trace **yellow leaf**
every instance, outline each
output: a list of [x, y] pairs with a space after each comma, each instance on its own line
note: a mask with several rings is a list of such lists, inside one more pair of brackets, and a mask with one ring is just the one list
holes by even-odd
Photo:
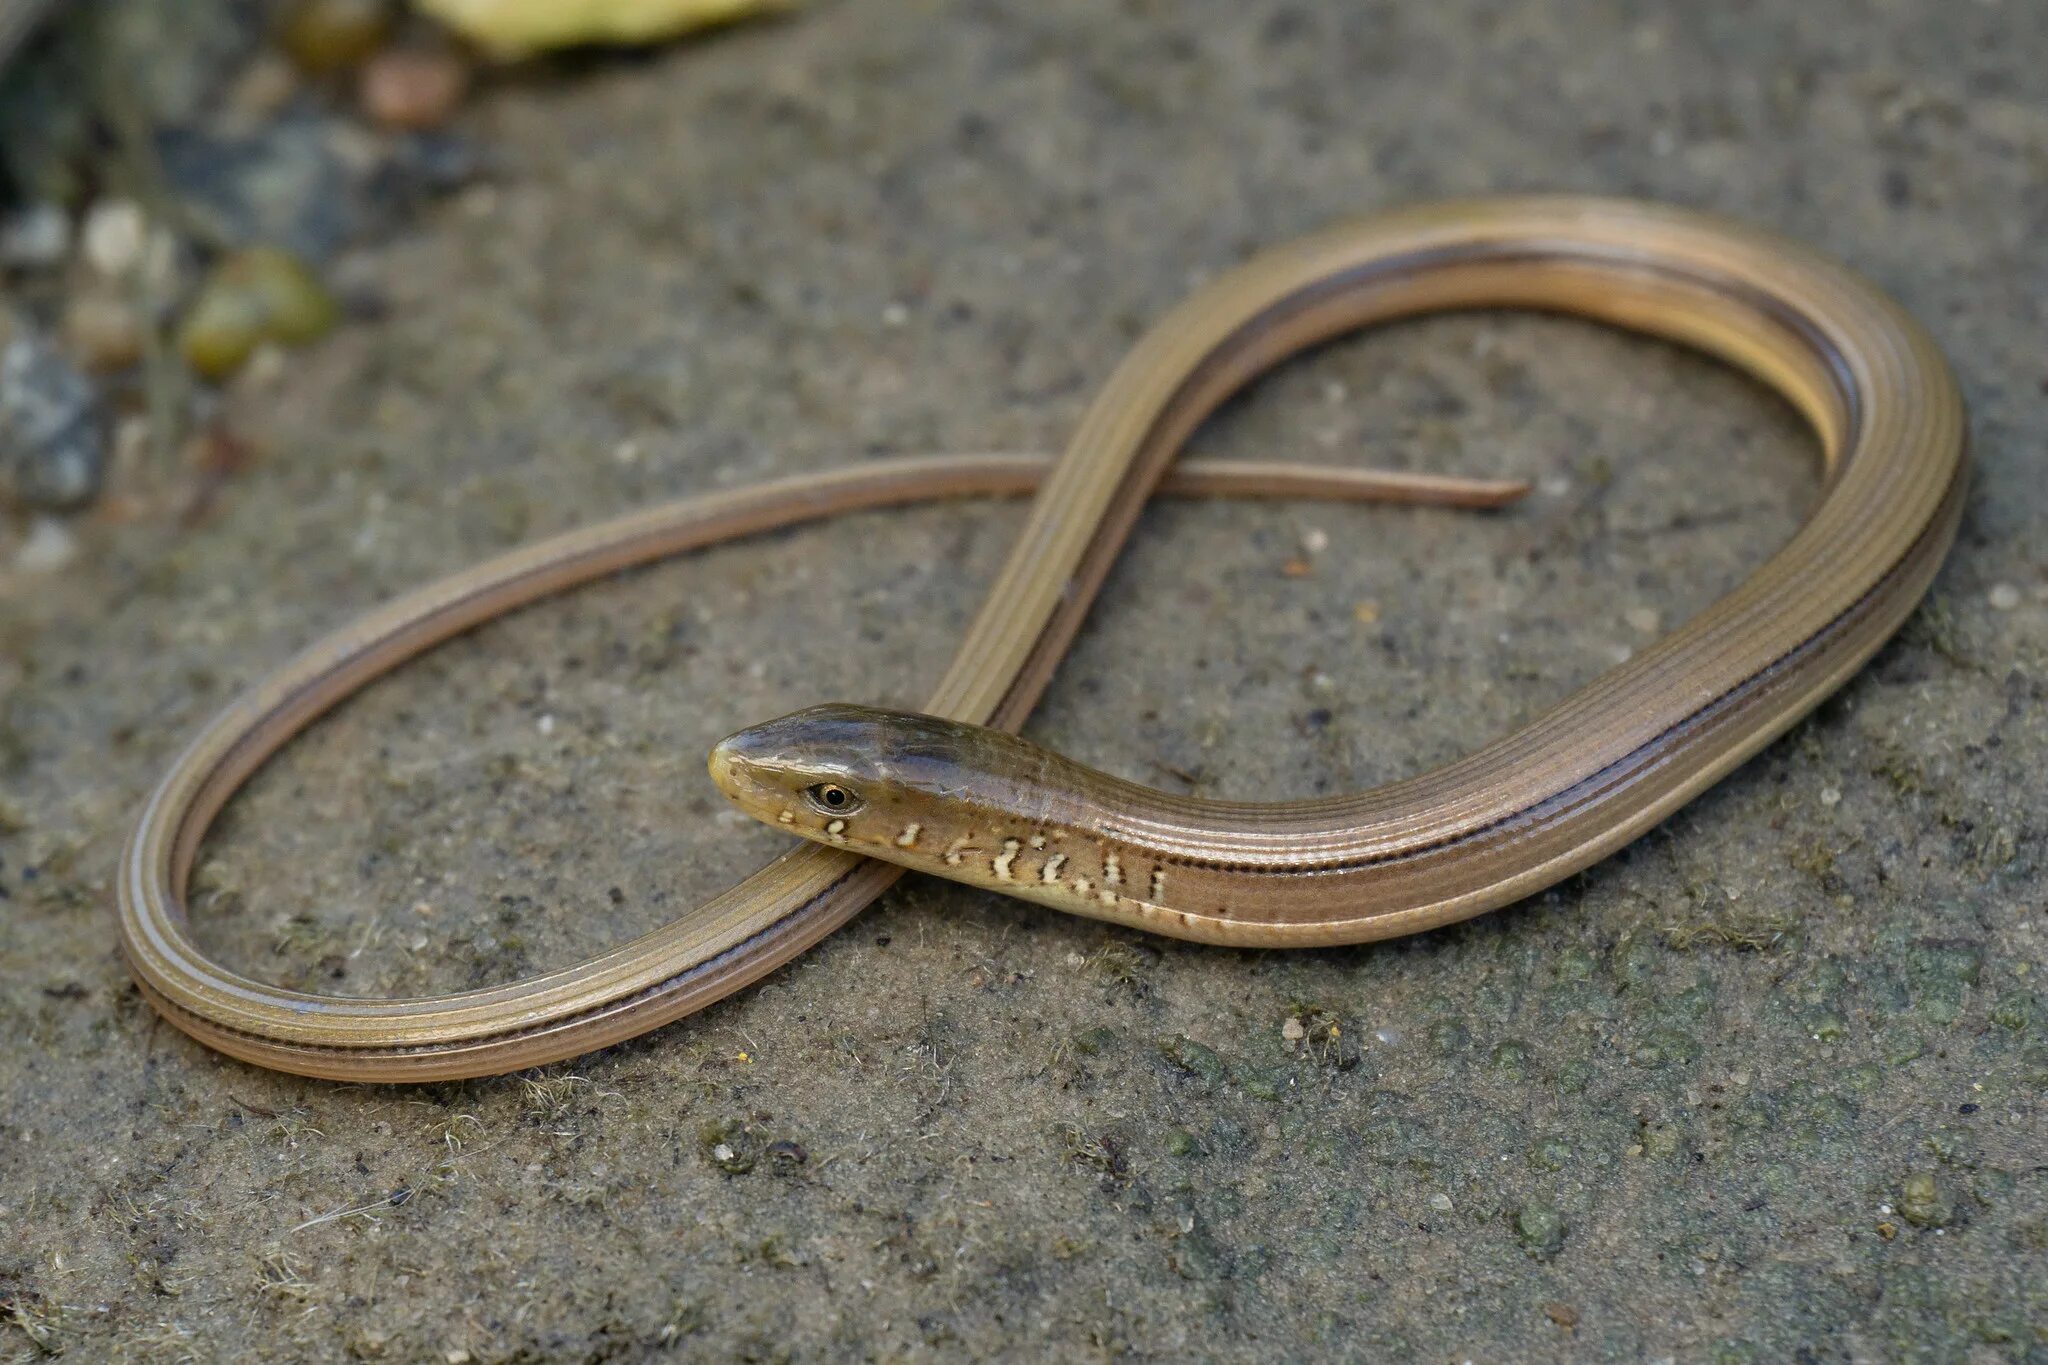
[[794, 0], [418, 0], [419, 8], [494, 55], [510, 59], [545, 50], [591, 44], [648, 45], [695, 30], [790, 8]]

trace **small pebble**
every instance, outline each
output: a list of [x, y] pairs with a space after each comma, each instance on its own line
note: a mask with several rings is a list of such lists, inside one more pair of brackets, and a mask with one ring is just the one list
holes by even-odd
[[1897, 1205], [1899, 1213], [1909, 1222], [1916, 1226], [1940, 1229], [1952, 1218], [1953, 1209], [1945, 1191], [1936, 1176], [1931, 1171], [1919, 1171], [1908, 1175], [1903, 1182]]
[[315, 73], [331, 73], [351, 67], [369, 58], [384, 42], [392, 26], [393, 13], [386, 0], [300, 0], [290, 8], [278, 37], [281, 48], [304, 70]]
[[28, 206], [8, 216], [0, 226], [0, 264], [12, 269], [27, 270], [45, 269], [61, 264], [70, 246], [71, 224], [63, 208], [53, 203], [41, 203]]
[[392, 129], [415, 131], [437, 128], [449, 118], [467, 93], [470, 77], [468, 64], [452, 52], [392, 49], [379, 53], [363, 65], [358, 94], [367, 113], [375, 122]]
[[217, 380], [233, 375], [267, 339], [267, 316], [260, 299], [246, 290], [211, 284], [205, 287], [188, 314], [179, 335], [179, 348], [189, 366], [202, 377]]
[[142, 326], [134, 308], [116, 293], [90, 289], [77, 292], [68, 302], [62, 324], [62, 337], [71, 354], [89, 370], [104, 372], [124, 369], [139, 360], [142, 349]]
[[0, 309], [0, 485], [22, 503], [41, 509], [63, 510], [79, 506], [96, 496], [105, 472], [106, 443], [99, 391], [44, 334], [22, 316]]
[[1306, 1032], [1305, 1027], [1299, 1018], [1290, 1016], [1283, 1024], [1281, 1030], [1282, 1038], [1290, 1042], [1298, 1042], [1304, 1038]]
[[2009, 611], [2018, 607], [2022, 599], [2020, 590], [2013, 584], [2001, 582], [1992, 586], [1987, 593], [1987, 601], [1994, 610]]
[[1330, 540], [1328, 533], [1318, 528], [1311, 528], [1302, 535], [1302, 548], [1308, 554], [1313, 555], [1321, 553], [1329, 548]]
[[1376, 624], [1381, 618], [1381, 607], [1378, 601], [1368, 600], [1355, 603], [1353, 614], [1355, 621], [1362, 625]]
[[68, 566], [76, 557], [78, 548], [76, 539], [63, 523], [56, 518], [44, 516], [35, 520], [14, 558], [14, 569], [25, 574], [48, 574], [57, 572]]
[[116, 280], [128, 276], [141, 261], [148, 238], [148, 225], [139, 205], [127, 200], [111, 199], [96, 204], [85, 218], [81, 233], [82, 252], [88, 264], [103, 277]]
[[1439, 1212], [1450, 1212], [1455, 1207], [1450, 1195], [1440, 1192], [1431, 1196], [1428, 1202], [1431, 1208]]
[[1554, 1207], [1536, 1200], [1522, 1205], [1513, 1218], [1513, 1231], [1527, 1253], [1535, 1259], [1546, 1260], [1555, 1255], [1564, 1242], [1568, 1226]]
[[239, 250], [222, 260], [193, 303], [180, 332], [179, 346], [188, 364], [201, 376], [216, 381], [235, 373], [267, 341], [291, 346], [314, 340], [333, 327], [340, 315], [336, 302], [308, 267], [290, 253], [269, 246]]
[[1625, 612], [1625, 620], [1631, 628], [1645, 635], [1654, 634], [1659, 630], [1661, 623], [1661, 613], [1652, 607], [1636, 607]]

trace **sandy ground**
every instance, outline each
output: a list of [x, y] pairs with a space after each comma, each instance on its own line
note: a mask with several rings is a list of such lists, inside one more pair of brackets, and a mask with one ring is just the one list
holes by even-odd
[[[2048, 1352], [2047, 481], [2048, 18], [2024, 1], [1680, 5], [845, 1], [699, 45], [498, 86], [463, 117], [505, 169], [355, 262], [392, 300], [233, 405], [268, 454], [198, 527], [87, 521], [80, 567], [3, 586], [0, 993], [0, 1358], [523, 1360], [956, 1358], [2006, 1360]], [[1465, 926], [1373, 949], [1259, 955], [1172, 944], [917, 879], [761, 987], [627, 1046], [522, 1077], [400, 1090], [311, 1083], [223, 1061], [152, 1017], [113, 949], [108, 876], [139, 798], [197, 723], [300, 644], [396, 591], [513, 543], [683, 492], [905, 450], [1055, 448], [1130, 339], [1199, 280], [1261, 245], [1378, 205], [1510, 187], [1634, 192], [1727, 211], [1813, 240], [1892, 289], [1948, 347], [1972, 402], [1979, 473], [1964, 534], [1926, 609], [1841, 697], [1664, 828], [1552, 894]], [[1030, 733], [1135, 779], [1255, 799], [1354, 787], [1417, 771], [1531, 715], [1724, 591], [1782, 541], [1817, 488], [1810, 444], [1787, 408], [1705, 360], [1560, 320], [1481, 316], [1401, 326], [1334, 346], [1268, 381], [1201, 434], [1200, 449], [1529, 475], [1541, 491], [1512, 514], [1188, 504], [1153, 509]], [[194, 916], [224, 960], [278, 981], [361, 995], [463, 988], [563, 963], [676, 915], [780, 847], [716, 799], [700, 756], [725, 729], [819, 699], [912, 702], [935, 675], [1005, 546], [1016, 508], [987, 503], [861, 516], [636, 574], [482, 630], [379, 685], [285, 753], [234, 804], [204, 858]]]

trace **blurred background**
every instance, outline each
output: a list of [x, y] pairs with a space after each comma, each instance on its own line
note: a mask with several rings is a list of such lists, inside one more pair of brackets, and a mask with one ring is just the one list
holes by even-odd
[[[249, 454], [219, 417], [215, 391], [251, 365], [274, 374], [289, 349], [317, 342], [348, 315], [364, 316], [381, 305], [375, 281], [349, 269], [343, 253], [402, 229], [427, 204], [477, 182], [487, 171], [484, 145], [447, 127], [471, 91], [480, 63], [508, 64], [558, 48], [650, 42], [783, 8], [772, 0], [640, 0], [626, 4], [432, 0], [416, 9], [395, 0], [323, 0], [319, 3], [73, 4], [11, 0], [0, 10], [0, 73], [8, 211], [0, 223], [0, 260], [13, 286], [1, 324], [8, 387], [0, 396], [7, 491], [26, 510], [79, 511], [115, 483], [129, 504], [182, 498], [190, 516]], [[30, 564], [62, 554], [62, 523], [40, 523]]]

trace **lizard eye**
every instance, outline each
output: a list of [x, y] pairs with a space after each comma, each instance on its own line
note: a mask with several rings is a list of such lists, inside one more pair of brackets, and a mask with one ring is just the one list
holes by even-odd
[[811, 785], [805, 791], [806, 799], [821, 813], [834, 816], [844, 816], [858, 810], [863, 803], [857, 795], [844, 786], [829, 781]]

